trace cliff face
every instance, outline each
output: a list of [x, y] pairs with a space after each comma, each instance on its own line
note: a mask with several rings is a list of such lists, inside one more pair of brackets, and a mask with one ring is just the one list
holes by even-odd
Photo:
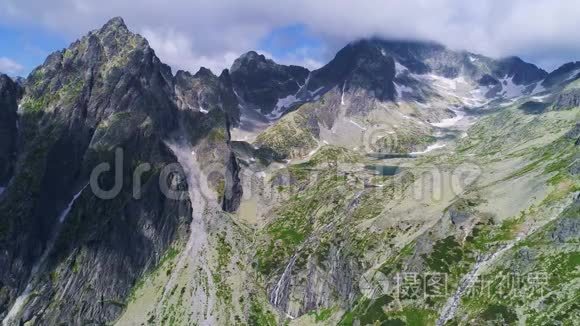
[[276, 64], [273, 60], [266, 59], [264, 55], [260, 55], [253, 51], [250, 51], [236, 60], [231, 67], [231, 71], [234, 88], [239, 97], [246, 103], [264, 114], [270, 114], [278, 106], [278, 100], [296, 94], [305, 83], [309, 73], [307, 69], [297, 66], [288, 66]]
[[[159, 61], [145, 39], [130, 32], [120, 18], [115, 18], [62, 51], [51, 54], [44, 64], [34, 70], [26, 81], [21, 106], [20, 126], [21, 145], [12, 185], [7, 188], [0, 203], [1, 228], [0, 239], [0, 279], [1, 283], [0, 310], [9, 322], [30, 321], [40, 324], [68, 323], [72, 324], [107, 323], [118, 317], [136, 280], [158, 262], [172, 243], [186, 239], [193, 205], [186, 194], [173, 199], [162, 191], [161, 182], [168, 182], [181, 189], [190, 187], [182, 178], [164, 174], [164, 167], [178, 161], [166, 144], [168, 140], [185, 138], [195, 144], [214, 134], [207, 156], [201, 157], [202, 163], [223, 162], [223, 168], [232, 161], [226, 141], [227, 119], [237, 120], [235, 99], [227, 73], [220, 77], [200, 73], [196, 76], [172, 76], [170, 68]], [[0, 108], [2, 140], [0, 146], [4, 163], [0, 180], [4, 186], [11, 172], [15, 141], [16, 101], [19, 97], [19, 88], [2, 76], [0, 87], [3, 96]], [[104, 162], [110, 164], [101, 174], [94, 174]]]
[[17, 146], [17, 133], [18, 129], [17, 122], [17, 103], [21, 96], [22, 91], [21, 87], [8, 76], [0, 74], [0, 187], [4, 188], [12, 176], [15, 162]]

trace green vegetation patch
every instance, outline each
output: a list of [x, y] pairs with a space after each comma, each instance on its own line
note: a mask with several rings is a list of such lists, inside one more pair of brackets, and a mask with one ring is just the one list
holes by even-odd
[[464, 256], [464, 252], [460, 244], [455, 239], [453, 235], [437, 241], [434, 246], [431, 254], [423, 256], [430, 269], [434, 271], [447, 273], [451, 272], [451, 267], [456, 264], [462, 261]]
[[260, 302], [253, 298], [250, 301], [250, 308], [248, 320], [248, 324], [254, 326], [276, 326], [277, 324], [275, 315], [271, 313], [271, 312], [264, 308]]

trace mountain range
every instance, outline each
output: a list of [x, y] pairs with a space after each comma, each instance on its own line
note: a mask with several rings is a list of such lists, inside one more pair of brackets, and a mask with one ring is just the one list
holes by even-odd
[[362, 325], [573, 324], [579, 319], [580, 159], [580, 62], [568, 63], [549, 73], [516, 57], [495, 59], [429, 42], [364, 39], [347, 44], [328, 64], [316, 70], [279, 64], [253, 51], [244, 54], [218, 76], [206, 69], [173, 72], [157, 56], [145, 38], [130, 31], [121, 18], [114, 18], [64, 49], [53, 53], [25, 79], [16, 80], [0, 74], [0, 315], [4, 325]]

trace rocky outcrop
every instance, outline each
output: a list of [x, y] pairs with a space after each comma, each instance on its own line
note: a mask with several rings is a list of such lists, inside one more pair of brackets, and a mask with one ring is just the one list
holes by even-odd
[[294, 318], [316, 310], [327, 308], [337, 304], [345, 308], [354, 301], [359, 291], [358, 285], [356, 281], [360, 276], [360, 271], [354, 260], [341, 252], [343, 248], [331, 247], [323, 265], [315, 255], [305, 257], [305, 253], [298, 253], [292, 257], [283, 271], [270, 290], [270, 303], [285, 315]]
[[553, 110], [563, 110], [575, 108], [580, 106], [580, 89], [570, 89], [572, 90], [567, 90], [559, 94], [556, 98], [553, 104]]
[[240, 171], [240, 167], [237, 161], [235, 154], [231, 151], [230, 157], [228, 163], [226, 167], [225, 178], [225, 189], [222, 202], [222, 209], [227, 212], [235, 212], [238, 208], [240, 204], [241, 198], [243, 193], [243, 189], [241, 184], [239, 175]]
[[364, 90], [371, 94], [371, 96], [383, 101], [393, 100], [395, 96], [395, 90], [393, 82], [395, 75], [395, 64], [392, 56], [387, 56], [376, 43], [370, 40], [363, 40], [349, 44], [338, 52], [333, 60], [323, 67], [313, 72], [307, 87], [309, 91], [319, 93], [319, 89], [329, 90], [335, 87], [343, 88], [343, 92], [354, 92], [357, 90]]
[[580, 62], [570, 62], [561, 66], [548, 74], [542, 84], [545, 88], [549, 88], [560, 84], [566, 81], [574, 80], [580, 72]]
[[210, 70], [202, 67], [194, 76], [188, 72], [180, 70], [175, 74], [175, 91], [177, 104], [180, 109], [194, 112], [200, 117], [215, 110], [226, 113], [234, 126], [239, 122], [239, 114], [238, 103], [232, 88], [232, 82], [228, 71], [226, 70], [218, 77], [213, 74]]
[[525, 62], [518, 57], [510, 57], [498, 61], [495, 65], [493, 72], [496, 76], [509, 78], [517, 85], [528, 85], [543, 79], [548, 75], [547, 72], [533, 64]]
[[580, 203], [576, 202], [571, 205], [566, 212], [569, 212], [570, 217], [565, 217], [556, 221], [554, 229], [550, 235], [551, 239], [555, 242], [561, 244], [569, 242], [577, 242], [580, 237], [580, 219], [573, 215], [574, 213], [580, 211]]
[[297, 66], [290, 66], [280, 65], [260, 54], [250, 51], [239, 58], [234, 62], [231, 68], [231, 73], [234, 89], [243, 101], [264, 114], [270, 114], [276, 107], [279, 100], [283, 99], [296, 94], [305, 83], [309, 73], [307, 69]]

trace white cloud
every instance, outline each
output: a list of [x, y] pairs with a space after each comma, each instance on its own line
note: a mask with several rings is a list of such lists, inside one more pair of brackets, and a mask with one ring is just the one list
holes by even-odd
[[183, 34], [171, 29], [157, 31], [146, 27], [141, 33], [149, 42], [151, 46], [162, 60], [174, 68], [174, 70], [185, 70], [193, 72], [200, 67], [205, 67], [210, 69], [216, 74], [220, 74], [222, 69], [229, 67], [234, 60], [239, 56], [239, 53], [233, 52], [216, 53], [211, 56], [201, 53], [196, 52], [192, 44], [192, 40]]
[[286, 54], [282, 57], [277, 56], [272, 54], [265, 50], [257, 50], [256, 52], [262, 54], [267, 58], [269, 58], [273, 60], [277, 63], [285, 65], [296, 65], [304, 67], [310, 70], [314, 70], [321, 67], [326, 63], [312, 58], [310, 52], [304, 49], [298, 49], [294, 51]]
[[[577, 40], [577, 32], [580, 28], [580, 2], [573, 0], [485, 0], [475, 1], [453, 0], [408, 0], [402, 1], [369, 0], [347, 1], [323, 0], [285, 0], [274, 2], [263, 0], [174, 0], [170, 2], [159, 0], [144, 0], [138, 4], [128, 0], [59, 0], [40, 2], [36, 0], [0, 0], [0, 19], [6, 23], [20, 23], [39, 24], [75, 38], [103, 24], [110, 17], [123, 15], [130, 28], [146, 35], [163, 60], [175, 67], [196, 70], [200, 64], [207, 65], [217, 70], [229, 66], [231, 58], [259, 46], [259, 40], [276, 27], [299, 23], [303, 23], [326, 42], [330, 52], [357, 38], [373, 36], [435, 40], [449, 46], [494, 56], [519, 55], [541, 62], [563, 62], [580, 53], [580, 44]], [[307, 63], [314, 59], [291, 55], [282, 60], [298, 60], [291, 63]]]
[[15, 75], [22, 71], [24, 68], [22, 65], [11, 59], [6, 57], [0, 57], [0, 71], [9, 75]]

